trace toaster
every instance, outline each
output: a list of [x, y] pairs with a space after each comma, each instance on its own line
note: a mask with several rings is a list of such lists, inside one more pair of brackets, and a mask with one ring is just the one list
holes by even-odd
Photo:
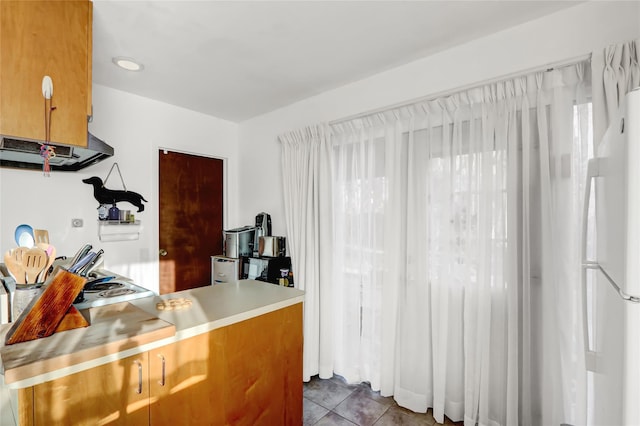
[[286, 256], [286, 237], [280, 236], [260, 236], [259, 239], [258, 255], [262, 257], [279, 257]]

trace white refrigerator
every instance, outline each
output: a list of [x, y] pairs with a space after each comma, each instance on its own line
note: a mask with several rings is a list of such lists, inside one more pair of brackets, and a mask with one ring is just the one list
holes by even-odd
[[[627, 94], [622, 102], [617, 116], [613, 118], [603, 139], [598, 146], [596, 157], [589, 161], [583, 222], [583, 323], [588, 387], [588, 423], [592, 425], [620, 426], [625, 425], [640, 425], [640, 87]], [[595, 235], [588, 231], [587, 213], [591, 195], [595, 197]], [[595, 254], [590, 259], [586, 243], [595, 239]]]

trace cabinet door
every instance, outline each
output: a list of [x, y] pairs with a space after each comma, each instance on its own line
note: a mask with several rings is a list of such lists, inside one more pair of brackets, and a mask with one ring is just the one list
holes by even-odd
[[222, 330], [214, 330], [149, 352], [150, 399], [150, 425], [224, 425], [224, 416], [223, 396], [226, 391], [223, 385], [221, 371], [223, 344], [221, 338]]
[[51, 142], [81, 146], [87, 146], [87, 115], [91, 108], [92, 3], [88, 1], [4, 1], [0, 2], [0, 98], [0, 134], [30, 139], [45, 140], [44, 104], [42, 92], [42, 78], [48, 74], [53, 80], [53, 104], [56, 108], [51, 114]]
[[242, 425], [301, 425], [302, 418], [302, 303], [292, 306], [235, 324], [225, 328], [225, 364], [224, 373], [226, 377], [224, 394], [227, 424]]
[[54, 380], [34, 386], [33, 399], [35, 425], [85, 425], [112, 424], [139, 426], [149, 424], [149, 393], [147, 369], [148, 365], [148, 353], [143, 353]]

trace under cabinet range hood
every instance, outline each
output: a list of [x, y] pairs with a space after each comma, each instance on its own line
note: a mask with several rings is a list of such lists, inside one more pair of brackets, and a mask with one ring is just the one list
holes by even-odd
[[[49, 159], [51, 171], [77, 171], [99, 162], [114, 155], [114, 149], [110, 146], [90, 133], [88, 133], [88, 142], [86, 148], [74, 146], [51, 143], [48, 144], [55, 147], [55, 156]], [[40, 154], [41, 147], [45, 142], [37, 140], [0, 135], [0, 167], [7, 167], [38, 170], [43, 170], [43, 158]]]

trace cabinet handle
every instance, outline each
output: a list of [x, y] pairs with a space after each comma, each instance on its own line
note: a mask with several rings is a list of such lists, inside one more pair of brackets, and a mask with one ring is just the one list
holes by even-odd
[[161, 380], [160, 380], [157, 382], [161, 385], [159, 386], [165, 386], [165, 359], [163, 355], [161, 354], [156, 355], [161, 359], [162, 365]]
[[138, 387], [136, 391], [137, 394], [141, 394], [142, 392], [142, 364], [140, 361], [136, 360], [135, 359], [134, 363], [137, 364], [138, 370]]

